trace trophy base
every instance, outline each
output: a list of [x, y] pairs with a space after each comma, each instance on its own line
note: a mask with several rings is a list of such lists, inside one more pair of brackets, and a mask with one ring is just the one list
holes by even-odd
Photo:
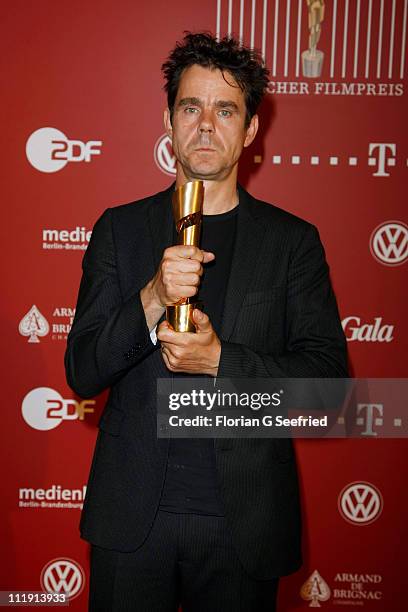
[[303, 75], [307, 78], [315, 78], [320, 77], [322, 69], [324, 54], [321, 50], [316, 50], [313, 55], [310, 50], [307, 50], [302, 53], [302, 67]]
[[176, 304], [166, 307], [166, 319], [176, 332], [187, 332], [196, 333], [196, 327], [193, 321], [193, 311], [196, 307], [201, 310], [202, 306], [200, 302], [192, 302], [194, 303]]

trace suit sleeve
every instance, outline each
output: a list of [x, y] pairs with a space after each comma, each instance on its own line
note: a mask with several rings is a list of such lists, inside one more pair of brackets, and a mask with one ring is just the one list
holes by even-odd
[[288, 272], [286, 316], [286, 345], [284, 353], [276, 355], [258, 352], [246, 346], [237, 343], [221, 341], [221, 353], [218, 373], [219, 377], [263, 377], [267, 378], [296, 377], [311, 378], [316, 377], [331, 378], [348, 376], [346, 342], [340, 320], [336, 301], [331, 285], [324, 251], [317, 229], [309, 224], [299, 244], [294, 248]]
[[131, 295], [123, 296], [119, 285], [112, 228], [112, 211], [108, 208], [96, 223], [82, 263], [83, 272], [78, 297], [76, 311], [71, 331], [68, 337], [65, 359], [66, 378], [69, 385], [79, 396], [86, 398], [94, 396], [113, 384], [155, 348], [151, 339], [139, 293], [141, 287], [136, 289]]

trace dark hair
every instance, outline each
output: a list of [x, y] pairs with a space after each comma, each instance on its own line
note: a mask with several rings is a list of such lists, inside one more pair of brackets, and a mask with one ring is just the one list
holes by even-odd
[[167, 94], [168, 106], [172, 115], [182, 72], [193, 64], [212, 69], [220, 69], [225, 79], [224, 71], [230, 73], [244, 94], [246, 106], [246, 124], [248, 124], [255, 113], [261, 101], [268, 83], [268, 71], [259, 52], [241, 45], [236, 39], [227, 36], [218, 41], [214, 36], [207, 32], [195, 33], [187, 32], [182, 41], [176, 43], [175, 47], [170, 53], [162, 68], [166, 82], [164, 87]]

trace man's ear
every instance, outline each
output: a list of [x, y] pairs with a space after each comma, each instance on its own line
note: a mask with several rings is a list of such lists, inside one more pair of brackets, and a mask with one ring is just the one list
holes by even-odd
[[244, 147], [248, 147], [253, 141], [254, 140], [258, 130], [259, 124], [259, 119], [257, 114], [255, 114], [251, 119], [250, 123], [247, 129], [246, 130], [246, 135], [244, 143]]
[[171, 117], [169, 108], [165, 108], [163, 118], [164, 123], [164, 127], [167, 134], [171, 139], [172, 137], [172, 130]]

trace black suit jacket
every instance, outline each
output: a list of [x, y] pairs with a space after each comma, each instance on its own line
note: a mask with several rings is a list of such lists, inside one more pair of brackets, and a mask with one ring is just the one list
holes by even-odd
[[[106, 210], [96, 224], [83, 263], [83, 273], [74, 322], [68, 340], [65, 362], [68, 383], [79, 396], [89, 398], [110, 387], [110, 395], [101, 419], [81, 521], [81, 536], [98, 546], [121, 551], [133, 551], [142, 545], [150, 530], [157, 510], [164, 481], [169, 440], [156, 437], [156, 378], [170, 376], [158, 349], [151, 341], [138, 291], [154, 276], [164, 249], [172, 244], [173, 226], [171, 207], [172, 186], [167, 190], [140, 201]], [[234, 255], [226, 295], [220, 337], [222, 346], [218, 377], [330, 377], [347, 376], [345, 341], [319, 235], [314, 226], [272, 205], [256, 200], [239, 186], [240, 199]], [[217, 472], [227, 521], [241, 563], [254, 578], [265, 579], [294, 572], [301, 564], [301, 526], [296, 464], [291, 439], [215, 439]]]

